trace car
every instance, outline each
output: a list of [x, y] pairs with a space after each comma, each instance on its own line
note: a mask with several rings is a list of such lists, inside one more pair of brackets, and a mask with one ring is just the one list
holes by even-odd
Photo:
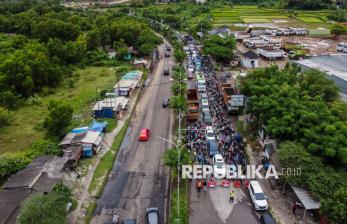
[[226, 174], [226, 168], [223, 157], [221, 154], [215, 154], [213, 157], [212, 164], [213, 162], [213, 172], [215, 177], [224, 178]]
[[215, 140], [215, 136], [212, 126], [206, 126], [206, 139], [209, 140]]
[[163, 97], [163, 103], [162, 104], [163, 108], [164, 108], [168, 107], [170, 103], [170, 99], [165, 97], [164, 99]]
[[207, 146], [210, 157], [212, 157], [217, 154], [218, 154], [218, 146], [216, 142], [217, 141], [212, 140], [214, 141], [207, 141]]
[[139, 140], [142, 141], [147, 141], [149, 139], [150, 133], [149, 129], [145, 128], [142, 128], [140, 132]]
[[201, 93], [200, 98], [201, 96], [201, 100], [206, 100], [204, 99], [208, 100], [208, 97], [206, 93]]
[[170, 57], [170, 52], [166, 51], [165, 52], [165, 57]]
[[249, 182], [248, 188], [251, 199], [257, 211], [263, 210], [267, 210], [268, 208], [268, 204], [266, 198], [267, 198], [263, 191], [259, 182], [254, 180]]
[[203, 111], [202, 116], [203, 122], [206, 124], [212, 124], [212, 118], [209, 112], [207, 111]]
[[136, 224], [136, 220], [134, 219], [127, 219], [123, 220], [122, 224]]
[[166, 45], [166, 49], [167, 51], [171, 51], [171, 47], [168, 45]]
[[163, 75], [167, 76], [168, 75], [170, 74], [170, 70], [167, 68], [165, 69], [164, 70]]
[[188, 75], [188, 79], [193, 79], [194, 77], [193, 72], [190, 72], [189, 70]]
[[276, 223], [273, 218], [271, 214], [268, 212], [264, 212], [261, 216], [259, 220], [259, 224], [276, 224]]
[[159, 212], [158, 208], [154, 207], [152, 208], [150, 208], [146, 209], [147, 224], [158, 224], [159, 222], [158, 215], [159, 217]]

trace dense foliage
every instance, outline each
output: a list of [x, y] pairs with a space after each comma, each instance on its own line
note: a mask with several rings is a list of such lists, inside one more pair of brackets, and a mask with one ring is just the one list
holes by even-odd
[[60, 224], [67, 223], [67, 203], [72, 202], [71, 195], [71, 191], [66, 187], [62, 184], [58, 183], [53, 189], [52, 192], [46, 195], [39, 193], [35, 194], [27, 199], [25, 201], [21, 210], [17, 223], [22, 224], [47, 224], [45, 223]]
[[304, 145], [310, 153], [322, 157], [326, 161], [337, 166], [347, 164], [347, 121], [346, 117], [347, 107], [346, 103], [338, 101], [338, 89], [333, 82], [326, 79], [323, 73], [315, 70], [300, 72], [300, 68], [293, 65], [287, 65], [285, 69], [281, 70], [277, 67], [272, 67], [257, 69], [249, 73], [245, 78], [241, 80], [242, 86], [242, 92], [249, 97], [248, 111], [256, 117], [258, 124], [265, 124], [269, 133], [276, 138], [298, 141]]
[[60, 6], [58, 1], [41, 2], [27, 0], [29, 1], [12, 1], [1, 3], [0, 18], [0, 32], [5, 33], [0, 35], [0, 106], [9, 107], [16, 106], [21, 100], [40, 92], [44, 89], [54, 88], [65, 78], [71, 74], [71, 65], [97, 64], [94, 60], [105, 60], [105, 55], [99, 50], [108, 47], [112, 47], [117, 43], [123, 43], [116, 49], [120, 60], [128, 51], [129, 46], [134, 47], [140, 56], [145, 56], [150, 54], [155, 46], [161, 43], [161, 39], [152, 32], [146, 24], [135, 19], [128, 17], [122, 8], [110, 12], [98, 11], [82, 11], [67, 9]]
[[290, 142], [285, 142], [280, 145], [279, 156], [282, 166], [288, 168], [294, 169], [299, 168], [301, 169], [301, 175], [288, 175], [284, 176], [288, 182], [296, 186], [307, 188], [320, 200], [322, 206], [321, 208], [321, 212], [328, 217], [331, 223], [342, 224], [347, 222], [347, 205], [346, 201], [347, 195], [346, 188], [347, 190], [347, 176], [345, 172], [336, 170], [333, 169], [324, 165], [320, 158], [310, 155], [301, 144]]
[[217, 35], [214, 35], [207, 37], [204, 43], [204, 47], [203, 50], [204, 54], [210, 55], [216, 59], [218, 61], [229, 61], [232, 59], [233, 55], [233, 51], [236, 47], [236, 42], [234, 38], [232, 37], [227, 37], [223, 38]]

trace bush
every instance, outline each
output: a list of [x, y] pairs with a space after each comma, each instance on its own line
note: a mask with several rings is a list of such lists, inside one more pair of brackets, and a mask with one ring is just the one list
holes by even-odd
[[18, 152], [12, 152], [10, 153], [6, 153], [0, 156], [0, 178], [3, 178], [8, 176], [19, 171], [19, 170], [23, 169], [29, 164], [31, 160], [27, 157], [26, 157], [24, 153]]
[[41, 139], [43, 140], [39, 140], [32, 145], [26, 152], [25, 154], [28, 158], [33, 159], [38, 157], [42, 155], [60, 155], [61, 153], [61, 151], [57, 142], [53, 140], [49, 139]]
[[60, 224], [67, 223], [67, 215], [68, 213], [66, 207], [68, 202], [71, 202], [71, 191], [66, 187], [59, 182], [54, 188], [50, 194], [46, 195], [38, 193], [26, 199], [22, 207], [19, 217], [17, 221], [18, 224], [44, 224], [48, 223], [53, 224]]
[[9, 122], [9, 114], [8, 110], [2, 107], [0, 107], [0, 127], [7, 125]]

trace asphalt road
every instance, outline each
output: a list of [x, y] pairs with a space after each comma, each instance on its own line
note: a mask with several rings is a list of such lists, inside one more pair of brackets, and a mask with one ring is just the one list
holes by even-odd
[[[171, 109], [167, 108], [162, 108], [162, 98], [170, 96], [170, 76], [163, 76], [163, 72], [164, 68], [171, 67], [174, 63], [172, 57], [168, 58], [163, 56], [159, 63], [156, 71], [140, 99], [131, 120], [127, 134], [123, 142], [119, 152], [111, 175], [104, 189], [102, 196], [97, 201], [97, 207], [93, 223], [104, 223], [111, 216], [102, 215], [106, 209], [113, 209], [120, 215], [121, 219], [134, 218], [140, 223], [145, 223], [145, 209], [151, 207], [159, 207], [159, 219], [160, 223], [164, 223], [167, 205], [168, 189], [167, 185], [169, 177], [168, 169], [163, 163], [163, 155], [165, 150], [169, 147], [168, 143], [154, 136], [158, 136], [169, 139], [171, 134], [171, 127], [173, 116]], [[149, 128], [151, 133], [149, 141], [145, 142], [139, 142], [138, 137], [141, 128]], [[160, 54], [163, 55], [163, 44], [159, 49]]]

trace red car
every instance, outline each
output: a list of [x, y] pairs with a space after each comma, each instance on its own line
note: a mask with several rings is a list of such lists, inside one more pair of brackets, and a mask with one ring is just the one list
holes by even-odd
[[141, 141], [147, 141], [149, 139], [150, 133], [149, 129], [143, 128], [142, 130], [141, 128], [139, 139]]

